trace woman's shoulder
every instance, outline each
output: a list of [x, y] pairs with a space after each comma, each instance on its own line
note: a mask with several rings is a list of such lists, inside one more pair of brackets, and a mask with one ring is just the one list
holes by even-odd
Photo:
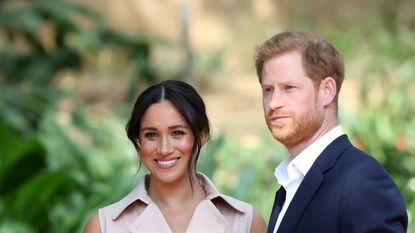
[[88, 221], [84, 229], [83, 233], [101, 233], [99, 219], [98, 213], [97, 212], [93, 214]]
[[254, 208], [253, 209], [253, 213], [251, 229], [250, 233], [265, 233], [267, 229], [267, 225], [262, 215]]
[[246, 202], [231, 196], [222, 193], [217, 189], [215, 185], [207, 176], [202, 173], [198, 173], [198, 176], [201, 182], [202, 183], [206, 193], [206, 199], [208, 199], [215, 203], [215, 205], [228, 205], [232, 207], [236, 210], [242, 212], [251, 212], [252, 208], [252, 205]]
[[266, 224], [261, 214], [249, 203], [232, 196], [227, 195], [220, 192], [219, 191], [208, 177], [204, 175], [199, 173], [199, 174], [204, 180], [204, 185], [207, 195], [207, 199], [211, 200], [219, 211], [229, 220], [231, 224], [236, 224], [237, 232], [247, 232], [246, 230], [252, 233], [262, 233], [266, 231]]
[[249, 203], [242, 200], [238, 199], [235, 197], [223, 194], [220, 194], [220, 198], [224, 199], [226, 202], [234, 208], [242, 212], [252, 212], [253, 208], [252, 204]]
[[145, 182], [143, 177], [133, 189], [132, 191], [125, 196], [119, 200], [113, 203], [106, 205], [99, 209], [99, 215], [101, 215], [115, 219], [119, 216], [124, 212], [131, 208], [135, 209], [141, 207], [139, 206], [147, 205], [152, 202], [151, 198], [148, 195], [147, 191], [145, 187]]

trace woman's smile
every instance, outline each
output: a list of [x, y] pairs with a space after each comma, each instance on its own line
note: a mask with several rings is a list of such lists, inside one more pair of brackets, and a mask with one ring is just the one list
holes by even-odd
[[181, 158], [179, 157], [174, 158], [165, 160], [167, 159], [157, 159], [155, 160], [159, 168], [164, 169], [169, 169], [173, 167], [177, 164], [179, 159]]

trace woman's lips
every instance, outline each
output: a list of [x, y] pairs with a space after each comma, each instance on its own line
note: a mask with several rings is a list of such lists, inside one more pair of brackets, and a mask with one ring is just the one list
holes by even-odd
[[171, 168], [171, 167], [175, 166], [180, 158], [178, 156], [177, 158], [167, 159], [159, 160], [157, 159], [155, 160], [157, 165], [158, 165], [158, 167], [165, 169]]

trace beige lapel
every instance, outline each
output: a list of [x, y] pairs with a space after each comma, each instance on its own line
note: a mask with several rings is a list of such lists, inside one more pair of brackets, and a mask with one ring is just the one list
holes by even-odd
[[[187, 228], [186, 233], [225, 233], [230, 226], [225, 218], [219, 211], [213, 203], [209, 200], [203, 200], [197, 207], [189, 224]], [[159, 209], [154, 203], [150, 203], [139, 217], [130, 225], [129, 230], [133, 233], [172, 233], [170, 228], [167, 223], [164, 217]]]
[[145, 209], [141, 215], [135, 220], [133, 222], [130, 226], [129, 228], [132, 233], [172, 233], [170, 228], [164, 217], [159, 209], [155, 204], [156, 203], [150, 203]]
[[189, 224], [187, 228], [186, 233], [225, 233], [229, 227], [229, 224], [223, 215], [219, 211], [213, 203], [209, 200], [203, 200], [197, 207]]

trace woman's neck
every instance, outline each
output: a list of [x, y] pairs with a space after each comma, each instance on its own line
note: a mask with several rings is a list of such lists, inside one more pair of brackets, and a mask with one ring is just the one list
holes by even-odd
[[170, 207], [174, 208], [176, 206], [180, 207], [187, 203], [197, 203], [204, 199], [205, 199], [206, 195], [205, 191], [195, 174], [192, 179], [192, 186], [190, 179], [187, 177], [176, 182], [170, 183], [163, 183], [151, 178], [151, 175], [149, 178], [148, 194], [156, 204], [160, 207]]

